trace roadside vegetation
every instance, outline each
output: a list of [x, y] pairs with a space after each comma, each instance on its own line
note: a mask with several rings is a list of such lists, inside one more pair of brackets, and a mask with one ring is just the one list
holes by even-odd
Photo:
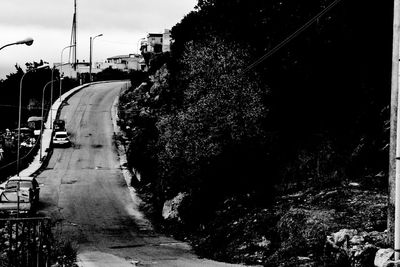
[[[305, 31], [264, 61], [249, 70], [245, 69], [328, 5], [331, 1], [319, 0], [298, 3], [275, 1], [253, 1], [199, 0], [196, 10], [185, 16], [172, 30], [174, 42], [170, 53], [150, 55], [148, 77], [136, 73], [132, 80], [133, 86], [120, 97], [119, 122], [127, 134], [129, 164], [141, 174], [141, 180], [133, 181], [147, 204], [143, 207], [161, 229], [191, 243], [200, 255], [224, 261], [273, 266], [320, 266], [327, 261], [325, 237], [344, 228], [355, 229], [366, 240], [375, 240], [373, 251], [386, 246], [382, 234], [386, 227], [386, 219], [391, 49], [391, 2], [377, 6], [369, 3], [342, 1]], [[167, 203], [178, 196], [179, 200], [178, 216], [168, 216], [165, 212]], [[337, 261], [329, 259], [329, 266], [349, 266], [334, 257]]]
[[[29, 74], [24, 77], [22, 86], [21, 109], [21, 167], [23, 168], [29, 164], [38, 150], [38, 141], [33, 133], [34, 128], [28, 122], [28, 117], [41, 117], [42, 110], [41, 109], [43, 88], [47, 82], [51, 81], [51, 69], [47, 68], [31, 71], [33, 69], [45, 63], [42, 59], [40, 62], [25, 63], [25, 72], [20, 65], [15, 65], [16, 71], [7, 75], [5, 79], [0, 79], [0, 113], [3, 114], [0, 124], [0, 182], [4, 181], [9, 176], [15, 174], [16, 170], [15, 162], [17, 155], [18, 123], [19, 95], [20, 82], [23, 75], [29, 70]], [[78, 85], [78, 81], [65, 77], [63, 81], [62, 94]], [[45, 93], [44, 100], [44, 115], [46, 118], [50, 105], [50, 91], [48, 87]], [[54, 87], [53, 102], [59, 97], [58, 83], [56, 80]], [[58, 70], [54, 70], [54, 78], [58, 80], [59, 74]]]
[[[2, 113], [8, 115], [3, 117], [0, 123], [0, 129], [2, 130], [6, 128], [13, 129], [17, 128], [18, 114], [18, 105], [20, 81], [24, 73], [46, 63], [43, 60], [39, 62], [27, 62], [25, 65], [25, 72], [20, 65], [15, 65], [15, 72], [11, 73], [4, 79], [0, 79], [0, 91], [2, 95], [0, 99], [0, 109]], [[43, 88], [45, 84], [51, 80], [51, 68], [45, 68], [34, 71], [32, 71], [24, 77], [22, 92], [22, 122], [24, 127], [27, 126], [26, 121], [29, 116], [41, 116], [41, 104]], [[63, 93], [78, 85], [78, 82], [67, 77], [63, 81]], [[45, 106], [47, 112], [50, 98], [50, 91], [48, 88], [45, 93]], [[59, 90], [54, 90], [53, 100], [59, 97]], [[54, 78], [58, 80], [59, 74], [58, 70], [54, 70]], [[54, 84], [55, 88], [59, 88], [57, 80]]]

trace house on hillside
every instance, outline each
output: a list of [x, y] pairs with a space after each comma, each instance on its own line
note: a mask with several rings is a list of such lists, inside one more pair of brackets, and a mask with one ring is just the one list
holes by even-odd
[[[89, 70], [90, 64], [89, 62], [85, 62], [85, 60], [84, 60], [81, 62], [78, 61], [76, 65], [76, 69], [74, 69], [74, 65], [73, 63], [69, 64], [65, 64], [61, 67], [59, 63], [55, 63], [55, 68], [62, 72], [63, 77], [77, 78], [79, 73], [80, 74], [85, 73], [89, 74]], [[93, 70], [92, 68], [92, 73], [96, 73], [102, 70]]]
[[[94, 62], [92, 68], [92, 73], [98, 73], [110, 67], [114, 69], [117, 69], [128, 72], [132, 70], [146, 70], [146, 65], [142, 55], [134, 54], [129, 54], [127, 55], [119, 55], [107, 58], [106, 62]], [[77, 78], [79, 74], [89, 74], [90, 63], [85, 61], [77, 63], [76, 69], [75, 71], [72, 64], [66, 64], [62, 66], [62, 72], [64, 77]], [[61, 72], [61, 68], [58, 63], [55, 63], [56, 68]]]
[[101, 64], [96, 64], [96, 68], [98, 68], [105, 69], [110, 67], [114, 69], [118, 69], [123, 71], [140, 70], [145, 70], [146, 68], [143, 57], [141, 55], [135, 54], [130, 54], [128, 55], [120, 55], [107, 58], [106, 62]]
[[161, 53], [162, 51], [162, 47], [163, 37], [162, 33], [149, 33], [147, 36], [147, 43], [146, 52], [155, 53]]
[[171, 41], [171, 31], [165, 28], [164, 33], [150, 33], [147, 35], [147, 39], [141, 41], [140, 46], [140, 51], [143, 53], [155, 53], [168, 52], [170, 51]]
[[170, 51], [171, 38], [171, 34], [169, 29], [165, 29], [163, 33], [149, 33], [146, 40], [141, 41], [140, 49], [142, 53], [157, 53], [166, 52]]
[[171, 33], [169, 29], [165, 29], [163, 34], [162, 45], [162, 52], [170, 52], [170, 48], [172, 40], [171, 37]]
[[151, 63], [152, 59], [159, 56], [159, 54], [167, 52], [170, 52], [171, 42], [172, 44], [171, 32], [169, 29], [165, 29], [163, 33], [150, 33], [147, 35], [147, 39], [143, 38], [142, 39], [140, 43], [140, 49], [141, 53], [143, 56], [146, 63], [146, 69], [150, 68]]

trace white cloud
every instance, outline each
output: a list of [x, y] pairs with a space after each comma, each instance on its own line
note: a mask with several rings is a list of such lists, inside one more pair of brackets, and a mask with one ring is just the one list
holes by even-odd
[[[191, 11], [198, 0], [77, 0], [78, 48], [77, 52], [79, 60], [88, 59], [89, 47], [89, 38], [103, 32], [104, 36], [96, 39], [94, 49], [94, 60], [103, 60], [108, 57], [119, 54], [125, 54], [136, 52], [138, 40], [149, 32], [161, 32], [166, 28], [170, 28], [181, 20], [187, 13]], [[52, 62], [59, 62], [62, 48], [69, 45], [71, 32], [74, 0], [13, 0], [11, 1], [3, 1], [0, 10], [0, 46], [9, 43], [31, 36], [35, 39], [34, 43], [31, 47], [23, 46], [10, 46], [0, 51], [0, 78], [4, 78], [10, 71], [14, 71], [15, 62], [23, 66], [25, 62], [38, 61], [42, 59]]]

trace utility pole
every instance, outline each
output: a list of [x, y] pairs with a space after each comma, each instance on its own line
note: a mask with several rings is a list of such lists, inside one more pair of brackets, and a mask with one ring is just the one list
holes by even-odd
[[76, 0], [74, 0], [74, 41], [73, 45], [74, 53], [74, 63], [75, 69], [76, 71], [77, 57], [77, 4]]
[[74, 10], [71, 35], [70, 47], [70, 51], [69, 58], [71, 58], [71, 48], [72, 50], [72, 58], [73, 66], [74, 70], [76, 70], [77, 64], [77, 7], [76, 0], [74, 0]]
[[92, 47], [93, 49], [92, 42], [92, 37], [90, 37], [90, 46], [89, 61], [89, 82], [92, 82]]
[[388, 215], [388, 240], [392, 245], [394, 241], [395, 256], [395, 260], [400, 259], [400, 124], [397, 123], [397, 119], [399, 112], [399, 95], [399, 42], [400, 20], [400, 0], [394, 0], [393, 31], [392, 58], [391, 96], [390, 127], [389, 177], [389, 192]]

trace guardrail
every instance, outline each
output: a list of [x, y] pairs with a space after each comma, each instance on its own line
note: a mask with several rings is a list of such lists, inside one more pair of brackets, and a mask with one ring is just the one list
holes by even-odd
[[51, 229], [51, 223], [50, 218], [44, 218], [18, 218], [0, 219], [0, 267], [6, 266], [11, 267], [31, 267], [50, 266], [52, 234]]

